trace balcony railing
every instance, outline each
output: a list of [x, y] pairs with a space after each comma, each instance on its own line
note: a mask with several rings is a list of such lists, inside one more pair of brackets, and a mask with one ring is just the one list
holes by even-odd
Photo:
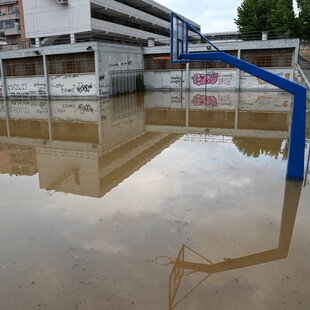
[[19, 19], [20, 19], [20, 16], [18, 11], [12, 11], [14, 12], [4, 13], [0, 13], [0, 21], [14, 20]]
[[14, 26], [16, 27], [4, 29], [5, 36], [15, 35], [19, 35], [21, 33], [20, 31], [20, 27], [18, 26]]
[[0, 0], [0, 5], [9, 4], [17, 3], [19, 1], [17, 0]]

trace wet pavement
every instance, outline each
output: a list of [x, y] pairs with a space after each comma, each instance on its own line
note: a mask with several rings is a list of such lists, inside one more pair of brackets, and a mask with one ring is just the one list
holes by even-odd
[[283, 93], [184, 93], [156, 92], [143, 95], [134, 94], [97, 101], [34, 101], [18, 100], [0, 103], [0, 191], [1, 195], [0, 238], [0, 291], [1, 309], [8, 310], [59, 309], [99, 310], [106, 309], [239, 309], [310, 309], [309, 278], [310, 235], [309, 126], [305, 154], [305, 182], [285, 181], [289, 132], [291, 97]]

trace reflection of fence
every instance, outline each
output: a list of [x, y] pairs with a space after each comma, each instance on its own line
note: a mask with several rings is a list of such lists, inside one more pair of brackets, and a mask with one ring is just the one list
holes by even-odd
[[110, 74], [110, 95], [116, 95], [137, 91], [142, 90], [144, 89], [143, 76], [143, 70], [120, 70], [116, 71], [111, 71]]

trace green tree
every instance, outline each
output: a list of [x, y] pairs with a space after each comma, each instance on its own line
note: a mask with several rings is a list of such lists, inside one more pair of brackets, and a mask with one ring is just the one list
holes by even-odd
[[241, 4], [237, 9], [237, 19], [234, 20], [240, 32], [243, 33], [259, 31], [266, 31], [271, 29], [269, 17], [270, 17], [270, 13], [274, 8], [277, 0], [244, 0]]
[[299, 12], [298, 19], [297, 18], [298, 33], [300, 38], [304, 40], [310, 40], [310, 0], [297, 0], [297, 4]]
[[[280, 33], [287, 32], [291, 36], [296, 36], [297, 30], [297, 23], [293, 7], [293, 0], [244, 0], [237, 9], [237, 18], [235, 22], [238, 27], [239, 31], [243, 34], [256, 31], [258, 32], [265, 31]], [[310, 0], [299, 0], [309, 2]]]
[[275, 5], [275, 7], [271, 10], [269, 18], [269, 22], [271, 27], [271, 30], [275, 33], [278, 38], [282, 36], [284, 31], [289, 37], [294, 37], [298, 36], [298, 31], [297, 20], [294, 12], [293, 5], [293, 0], [278, 0]]

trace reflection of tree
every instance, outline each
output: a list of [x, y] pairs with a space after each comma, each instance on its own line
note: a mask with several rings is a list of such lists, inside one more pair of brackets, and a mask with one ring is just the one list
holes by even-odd
[[277, 159], [279, 155], [282, 155], [282, 158], [286, 160], [288, 152], [288, 142], [286, 139], [283, 146], [283, 139], [273, 138], [268, 138], [246, 137], [233, 137], [232, 141], [241, 153], [247, 156], [256, 158], [262, 155], [273, 157]]

